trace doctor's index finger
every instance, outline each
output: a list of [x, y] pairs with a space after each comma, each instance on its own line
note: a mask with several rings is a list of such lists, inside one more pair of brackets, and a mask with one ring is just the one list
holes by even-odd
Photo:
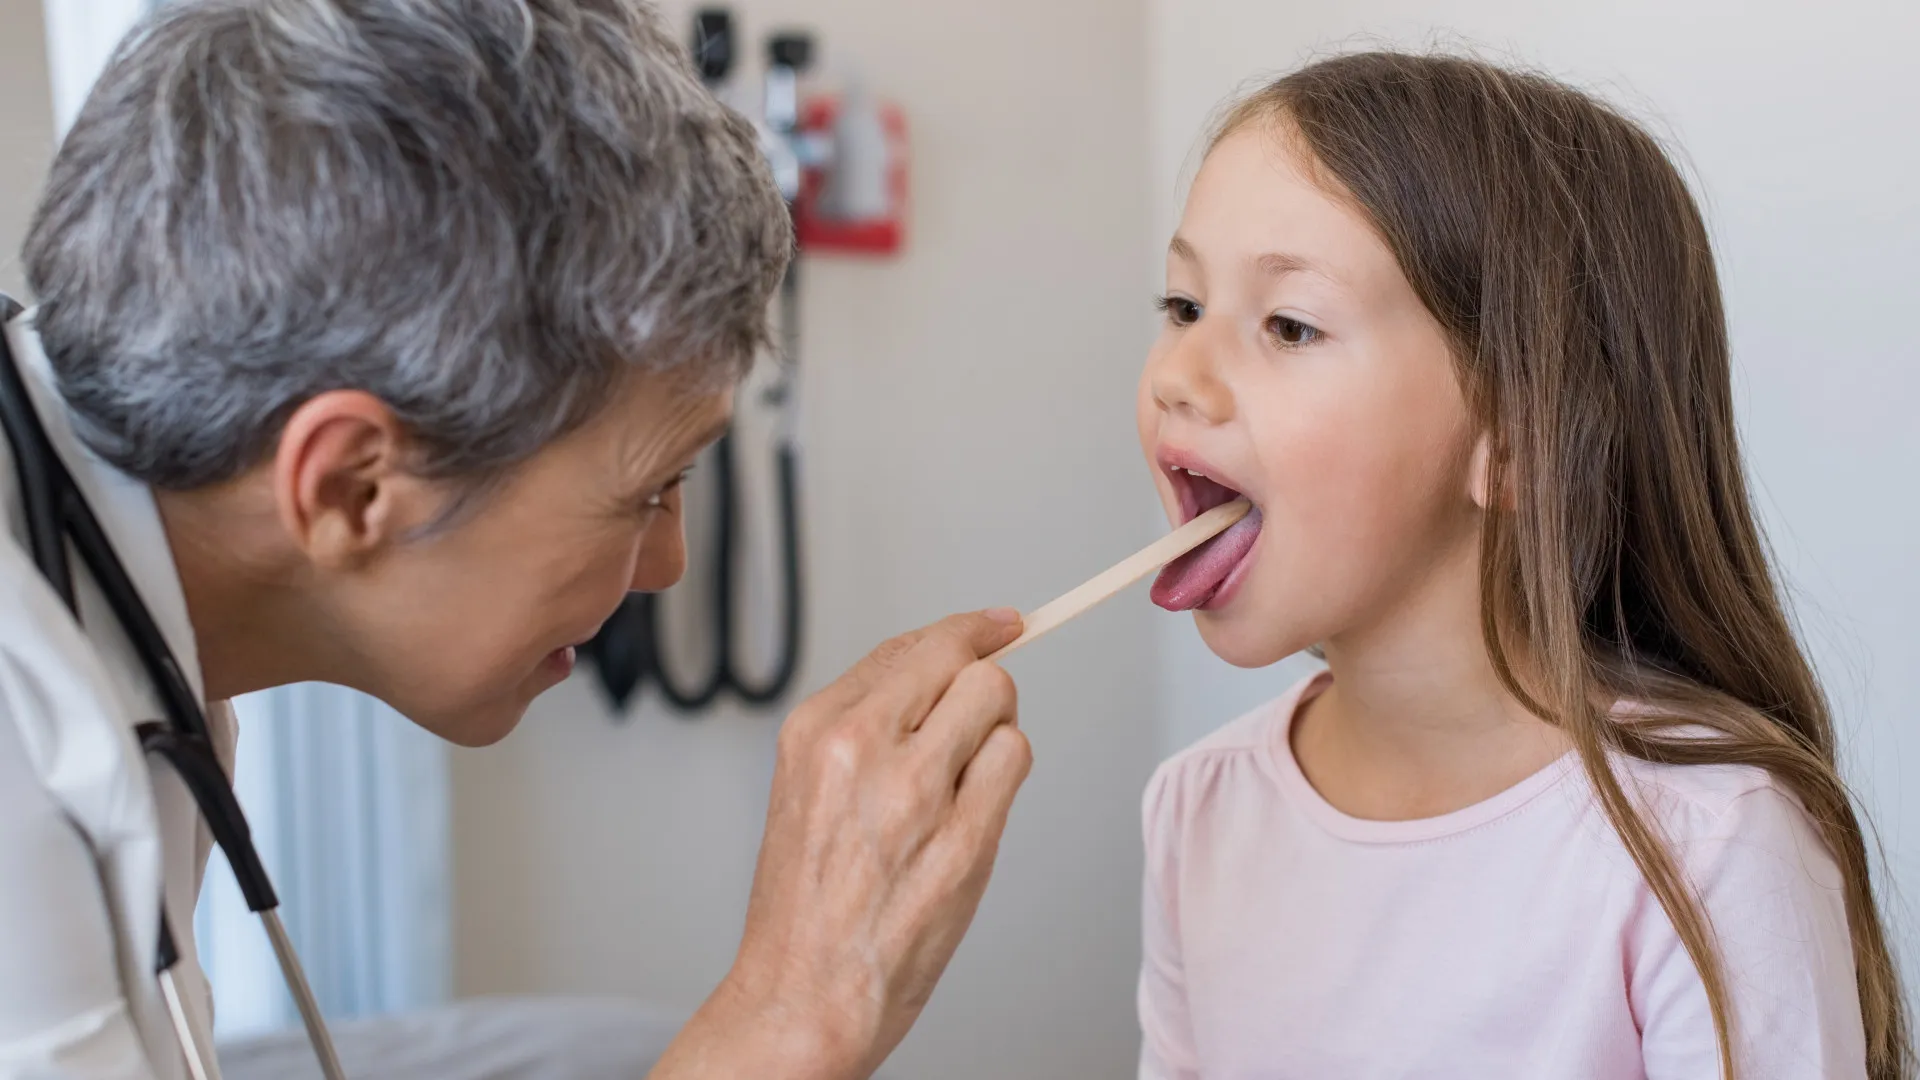
[[918, 730], [967, 670], [1019, 634], [1018, 614], [1009, 612], [979, 612], [950, 617], [924, 629], [910, 647], [886, 663], [884, 672], [867, 692], [867, 704], [888, 723], [891, 732], [903, 735]]
[[965, 664], [990, 654], [1019, 636], [1021, 628], [1019, 614], [1008, 608], [952, 615], [936, 623], [902, 634], [879, 645], [822, 694], [840, 709], [863, 703], [901, 719], [904, 728], [916, 727]]

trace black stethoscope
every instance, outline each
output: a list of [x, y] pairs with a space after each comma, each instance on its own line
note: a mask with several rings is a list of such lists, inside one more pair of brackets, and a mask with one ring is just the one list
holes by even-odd
[[[80, 614], [68, 552], [69, 542], [89, 569], [159, 694], [168, 721], [140, 723], [135, 729], [144, 753], [165, 759], [176, 770], [229, 862], [249, 909], [261, 916], [288, 988], [299, 1010], [326, 1080], [344, 1080], [344, 1073], [300, 962], [277, 912], [278, 901], [230, 782], [213, 749], [206, 715], [112, 545], [43, 427], [4, 335], [0, 332], [0, 416], [17, 464], [32, 555], [38, 569], [78, 621]], [[180, 955], [162, 904], [155, 971], [193, 1080], [207, 1080], [216, 1073], [186, 1011], [172, 973]], [[22, 310], [16, 302], [0, 293], [0, 331]]]

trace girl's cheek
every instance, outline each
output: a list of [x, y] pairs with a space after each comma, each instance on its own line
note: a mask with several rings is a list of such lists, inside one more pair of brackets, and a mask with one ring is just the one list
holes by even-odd
[[1237, 408], [1263, 477], [1271, 485], [1286, 487], [1310, 486], [1335, 479], [1349, 465], [1355, 449], [1366, 441], [1366, 432], [1337, 398], [1329, 401], [1298, 385], [1254, 385], [1236, 387]]

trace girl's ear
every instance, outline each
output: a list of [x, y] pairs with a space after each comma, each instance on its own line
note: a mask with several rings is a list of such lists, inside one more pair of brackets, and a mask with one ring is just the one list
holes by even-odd
[[1468, 473], [1469, 497], [1483, 511], [1500, 510], [1513, 511], [1515, 502], [1511, 483], [1506, 477], [1494, 475], [1494, 463], [1490, 433], [1483, 433], [1475, 440], [1470, 456]]

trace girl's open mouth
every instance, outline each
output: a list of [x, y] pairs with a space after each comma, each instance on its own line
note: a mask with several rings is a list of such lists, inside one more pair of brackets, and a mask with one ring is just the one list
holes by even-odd
[[[1257, 504], [1247, 516], [1218, 536], [1169, 564], [1162, 572], [1151, 590], [1154, 603], [1170, 611], [1184, 611], [1204, 607], [1223, 595], [1228, 585], [1237, 581], [1238, 572], [1254, 550], [1262, 528], [1262, 513]], [[1178, 466], [1169, 466], [1169, 473], [1180, 500], [1183, 523], [1209, 510], [1242, 497], [1240, 492], [1202, 473]]]

